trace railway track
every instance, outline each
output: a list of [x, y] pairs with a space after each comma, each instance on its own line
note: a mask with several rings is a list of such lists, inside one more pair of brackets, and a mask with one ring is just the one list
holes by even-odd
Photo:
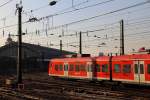
[[[32, 100], [47, 100], [51, 99], [58, 100], [62, 99], [65, 100], [85, 100], [83, 99], [90, 100], [92, 99], [97, 100], [140, 100], [149, 100], [150, 98], [150, 94], [149, 96], [148, 90], [142, 90], [134, 88], [120, 88], [122, 87], [112, 89], [112, 87], [108, 85], [109, 86], [104, 86], [104, 84], [97, 83], [93, 83], [82, 81], [75, 81], [58, 79], [54, 79], [48, 76], [47, 73], [42, 74], [44, 73], [38, 74], [37, 73], [35, 74], [25, 75], [23, 79], [24, 80], [25, 88], [24, 90], [20, 91], [15, 91], [10, 89], [10, 90], [6, 88], [0, 88], [0, 97], [5, 98], [3, 97], [8, 98], [5, 100], [13, 100], [12, 98], [14, 98], [14, 100], [27, 100], [27, 99]], [[1, 99], [4, 100], [6, 99]]]
[[33, 100], [39, 100], [39, 98], [31, 96], [32, 95], [27, 95], [23, 93], [21, 93], [18, 91], [17, 91], [10, 89], [2, 87], [0, 89], [1, 100], [3, 98], [7, 98], [7, 100], [28, 100], [26, 99], [30, 100], [28, 99]]
[[[91, 97], [93, 99], [102, 99], [103, 96], [106, 99], [107, 96], [107, 99], [110, 98], [109, 100], [112, 100], [112, 98], [117, 99], [148, 99], [150, 98], [149, 93], [146, 93], [142, 91], [141, 93], [139, 90], [140, 89], [131, 88], [130, 90], [129, 88], [125, 90], [123, 89], [117, 90], [119, 89], [114, 90], [113, 91], [111, 87], [103, 87], [101, 84], [97, 83], [90, 83], [78, 81], [59, 80], [51, 79], [52, 80], [47, 79], [41, 80], [37, 80], [40, 78], [37, 78], [35, 83], [30, 83], [35, 85], [36, 84], [44, 87], [45, 85], [45, 90], [47, 87], [48, 91], [50, 89], [57, 89], [59, 92], [64, 93], [72, 93], [73, 95], [77, 95], [77, 94], [82, 97], [86, 98], [87, 97]], [[29, 81], [32, 81], [32, 79], [29, 79]]]

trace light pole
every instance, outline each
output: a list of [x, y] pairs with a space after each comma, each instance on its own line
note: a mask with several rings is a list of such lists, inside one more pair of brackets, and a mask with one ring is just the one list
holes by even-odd
[[16, 5], [18, 12], [18, 50], [17, 63], [17, 84], [19, 84], [17, 85], [22, 84], [22, 8], [24, 8], [20, 5], [18, 4]]
[[[17, 63], [17, 85], [23, 84], [22, 83], [22, 35], [24, 35], [22, 32], [22, 10], [23, 6], [21, 4], [17, 4], [16, 7], [18, 11], [18, 36], [17, 34], [18, 38], [18, 48]], [[55, 5], [57, 2], [58, 1], [52, 1], [48, 4], [51, 6]]]

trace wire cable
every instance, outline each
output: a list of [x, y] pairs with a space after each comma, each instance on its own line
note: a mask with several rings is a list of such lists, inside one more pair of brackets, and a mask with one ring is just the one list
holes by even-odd
[[13, 1], [14, 0], [10, 0], [4, 3], [5, 4], [0, 5], [0, 7], [2, 7]]
[[107, 0], [109, 1], [105, 1], [91, 5], [79, 8], [76, 8], [72, 10], [64, 12], [56, 13], [55, 14], [46, 16], [47, 17], [56, 16], [64, 14], [69, 13], [80, 10], [85, 9], [91, 7], [97, 6], [103, 4], [114, 1], [116, 0]]
[[[61, 25], [59, 25], [49, 29], [47, 30], [52, 30], [57, 29], [62, 27], [71, 25], [75, 24], [89, 20], [97, 18], [103, 16], [108, 15], [119, 12], [125, 10], [139, 6], [149, 3], [150, 3], [150, 1], [145, 1], [147, 2], [143, 2], [130, 6], [126, 7], [116, 10], [102, 14], [95, 16], [87, 18], [80, 20], [69, 23]], [[40, 20], [43, 20], [43, 18], [40, 18]]]

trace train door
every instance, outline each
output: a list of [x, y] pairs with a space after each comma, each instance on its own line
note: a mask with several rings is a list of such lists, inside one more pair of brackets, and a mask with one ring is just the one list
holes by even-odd
[[93, 78], [93, 67], [92, 62], [87, 62], [87, 76], [91, 81]]
[[64, 76], [67, 77], [68, 77], [68, 63], [64, 63]]
[[145, 74], [144, 67], [144, 61], [142, 61], [136, 60], [138, 61], [134, 61], [134, 81], [140, 83], [138, 84], [145, 82], [145, 76], [144, 72]]

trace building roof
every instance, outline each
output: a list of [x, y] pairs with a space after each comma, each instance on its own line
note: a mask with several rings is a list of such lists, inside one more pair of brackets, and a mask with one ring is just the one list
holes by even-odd
[[[26, 51], [26, 55], [31, 56], [31, 57], [36, 55], [36, 57], [43, 57], [47, 59], [58, 57], [62, 56], [60, 55], [75, 54], [74, 52], [66, 51], [63, 50], [61, 54], [61, 51], [59, 49], [51, 48], [38, 45], [26, 43], [22, 43], [22, 47], [23, 49], [21, 50]], [[3, 56], [8, 56], [6, 57], [13, 55], [13, 56], [17, 56], [17, 49], [18, 45], [17, 42], [14, 42], [7, 44], [1, 47], [0, 48], [0, 57]]]

